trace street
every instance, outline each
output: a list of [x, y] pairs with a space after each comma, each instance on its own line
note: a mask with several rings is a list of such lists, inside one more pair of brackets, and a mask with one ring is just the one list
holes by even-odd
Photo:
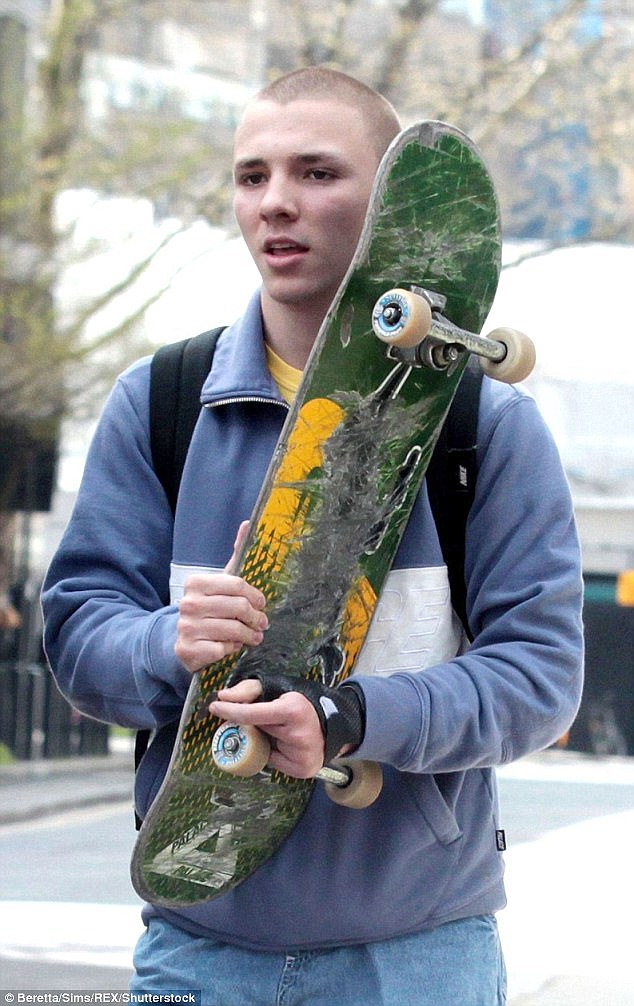
[[[506, 832], [509, 906], [499, 917], [509, 972], [509, 1006], [538, 1003], [562, 1006], [624, 1006], [634, 1001], [634, 986], [628, 973], [630, 935], [609, 908], [610, 898], [626, 905], [632, 898], [632, 867], [626, 856], [634, 835], [634, 766], [629, 759], [600, 760], [549, 753], [508, 767], [499, 774], [503, 826]], [[0, 966], [3, 989], [124, 991], [130, 969], [131, 949], [140, 930], [139, 903], [128, 878], [128, 865], [135, 836], [133, 817], [127, 802], [82, 809], [0, 828], [0, 849], [4, 876], [0, 930]], [[606, 988], [601, 972], [603, 966], [618, 984], [602, 998], [600, 990]], [[579, 985], [578, 998], [569, 998], [575, 982]], [[567, 977], [566, 995], [557, 983]], [[541, 989], [542, 999], [531, 998]]]
[[128, 803], [67, 812], [23, 825], [10, 825], [0, 829], [0, 854], [4, 868], [3, 900], [0, 927], [0, 969], [2, 988], [44, 990], [125, 990], [130, 973], [131, 949], [141, 929], [140, 904], [129, 879], [128, 867], [135, 835], [133, 814]]

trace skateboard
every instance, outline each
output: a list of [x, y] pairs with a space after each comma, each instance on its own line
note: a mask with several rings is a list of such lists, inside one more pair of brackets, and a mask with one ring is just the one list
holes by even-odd
[[316, 780], [297, 780], [265, 767], [269, 749], [264, 735], [216, 720], [206, 711], [211, 697], [236, 671], [266, 673], [268, 668], [313, 678], [334, 687], [351, 674], [412, 506], [469, 355], [477, 352], [487, 373], [506, 381], [522, 380], [532, 368], [532, 343], [512, 330], [496, 330], [488, 339], [479, 335], [497, 288], [501, 245], [498, 208], [491, 179], [472, 141], [457, 129], [441, 122], [422, 122], [403, 131], [392, 144], [379, 167], [364, 227], [351, 265], [323, 323], [256, 504], [239, 562], [240, 574], [266, 594], [269, 627], [262, 644], [213, 664], [193, 677], [167, 775], [139, 833], [131, 868], [133, 884], [141, 898], [166, 907], [182, 907], [210, 900], [242, 882], [277, 850], [303, 813], [314, 786], [325, 784], [331, 797], [357, 813], [380, 793], [381, 767], [349, 762], [324, 767]]

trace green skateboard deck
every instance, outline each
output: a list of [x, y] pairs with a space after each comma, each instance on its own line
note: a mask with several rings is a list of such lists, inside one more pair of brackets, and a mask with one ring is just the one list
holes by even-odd
[[208, 667], [193, 677], [167, 777], [140, 831], [132, 862], [132, 881], [141, 898], [172, 908], [210, 900], [242, 882], [273, 854], [298, 821], [317, 782], [293, 779], [267, 768], [252, 778], [238, 778], [217, 768], [212, 758], [212, 740], [220, 722], [206, 713], [210, 697], [238, 668], [266, 674], [267, 668], [311, 677], [333, 687], [352, 671], [434, 447], [469, 354], [465, 351], [446, 369], [415, 365], [379, 340], [372, 329], [373, 306], [390, 288], [418, 286], [446, 298], [443, 315], [456, 326], [478, 334], [491, 306], [498, 282], [501, 245], [496, 197], [488, 173], [469, 138], [444, 123], [423, 122], [400, 133], [381, 163], [355, 258], [321, 328], [299, 392], [283, 430], [253, 514], [240, 565], [241, 574], [265, 593], [270, 626], [263, 643]]

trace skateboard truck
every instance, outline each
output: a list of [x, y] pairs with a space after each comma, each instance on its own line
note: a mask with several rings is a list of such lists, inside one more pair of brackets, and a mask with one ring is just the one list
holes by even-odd
[[[212, 741], [212, 757], [216, 766], [231, 775], [250, 777], [256, 775], [266, 767], [271, 751], [270, 741], [266, 734], [255, 727], [224, 722], [217, 728]], [[382, 788], [383, 777], [380, 765], [371, 761], [337, 759], [333, 763], [323, 766], [314, 777], [324, 782], [326, 793], [333, 802], [353, 809], [364, 809], [376, 800]]]
[[465, 351], [478, 356], [483, 372], [491, 378], [508, 383], [518, 383], [530, 375], [535, 363], [535, 350], [532, 341], [522, 333], [512, 328], [497, 328], [486, 337], [461, 329], [441, 314], [446, 305], [446, 296], [412, 285], [409, 290], [397, 288], [388, 291], [377, 300], [372, 312], [372, 328], [378, 338], [388, 346], [388, 356], [414, 367], [424, 366], [451, 373]]

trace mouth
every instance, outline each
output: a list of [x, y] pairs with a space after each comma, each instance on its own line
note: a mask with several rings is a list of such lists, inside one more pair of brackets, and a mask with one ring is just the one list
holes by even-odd
[[304, 254], [309, 250], [307, 246], [291, 239], [282, 237], [267, 239], [264, 243], [264, 251], [266, 255], [275, 258], [286, 258]]

